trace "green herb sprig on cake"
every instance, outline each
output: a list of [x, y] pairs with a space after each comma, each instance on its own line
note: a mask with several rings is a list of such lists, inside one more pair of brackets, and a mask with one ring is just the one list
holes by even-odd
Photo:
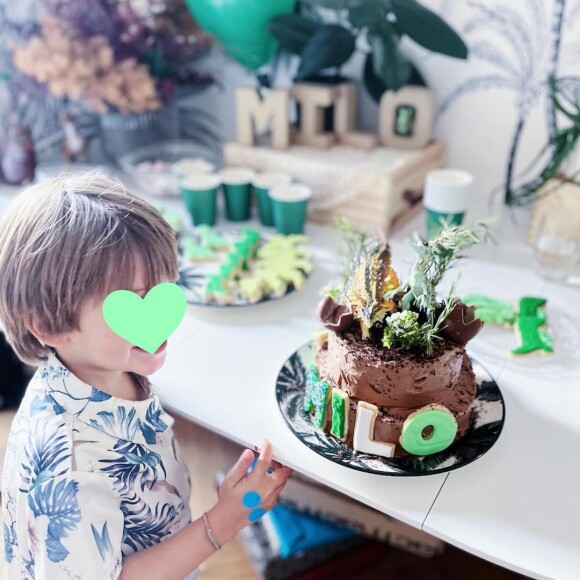
[[[442, 301], [438, 298], [437, 287], [447, 270], [463, 257], [463, 252], [480, 241], [482, 235], [474, 230], [461, 226], [446, 226], [439, 236], [429, 241], [417, 237], [413, 246], [416, 260], [407, 279], [402, 284], [391, 264], [391, 251], [386, 241], [379, 236], [373, 236], [358, 230], [344, 219], [338, 222], [338, 227], [345, 237], [341, 252], [345, 259], [341, 285], [326, 287], [320, 292], [325, 296], [318, 311], [327, 313], [332, 310], [329, 301], [347, 308], [352, 313], [353, 323], [359, 323], [363, 340], [382, 330], [381, 342], [386, 349], [423, 350], [429, 355], [433, 354], [434, 341], [443, 338], [464, 344], [473, 337], [483, 324], [474, 317], [474, 310], [466, 307], [455, 297], [455, 284], [446, 300]], [[322, 322], [333, 324], [328, 318]]]

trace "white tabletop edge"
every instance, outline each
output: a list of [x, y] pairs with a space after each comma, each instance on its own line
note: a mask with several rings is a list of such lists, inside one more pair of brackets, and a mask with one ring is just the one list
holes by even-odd
[[[463, 543], [454, 536], [449, 536], [435, 528], [430, 527], [428, 524], [422, 527], [422, 530], [460, 549], [468, 552], [476, 556], [496, 564], [502, 567], [531, 578], [538, 580], [553, 580], [555, 577], [546, 576], [537, 574], [510, 562], [496, 557], [491, 554], [483, 552], [474, 546]], [[426, 519], [428, 521], [429, 514]]]
[[[404, 513], [391, 509], [387, 509], [379, 503], [374, 501], [364, 494], [360, 494], [340, 485], [337, 481], [325, 481], [318, 472], [310, 470], [302, 465], [298, 466], [288, 459], [273, 456], [274, 459], [310, 478], [366, 505], [380, 512], [397, 519], [417, 529], [422, 529], [424, 521], [428, 514], [423, 518], [419, 520], [414, 520], [408, 517]], [[213, 424], [206, 422], [198, 417], [194, 417], [183, 411], [177, 409], [166, 403], [163, 404], [164, 409], [185, 419], [192, 421], [201, 426], [221, 436], [242, 446], [255, 450], [255, 447], [228, 431], [223, 430]], [[439, 494], [444, 483], [443, 480], [436, 494]], [[379, 477], [389, 477], [387, 476], [376, 476]]]

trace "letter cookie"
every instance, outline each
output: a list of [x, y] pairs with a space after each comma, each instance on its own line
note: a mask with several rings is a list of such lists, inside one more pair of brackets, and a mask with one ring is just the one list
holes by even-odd
[[332, 410], [331, 433], [342, 441], [346, 441], [348, 430], [348, 422], [350, 405], [349, 404], [349, 397], [346, 393], [339, 389], [333, 387], [332, 392], [331, 406]]
[[[458, 428], [456, 419], [445, 406], [433, 404], [424, 407], [410, 414], [404, 422], [400, 439], [400, 443], [404, 450], [413, 455], [421, 456], [437, 453], [449, 447], [454, 441]], [[425, 437], [424, 432], [429, 426], [432, 431]]]
[[520, 346], [511, 352], [515, 355], [525, 355], [530, 354], [538, 350], [549, 353], [553, 352], [552, 339], [543, 327], [546, 322], [546, 317], [545, 312], [541, 309], [546, 305], [546, 300], [542, 298], [530, 297], [525, 297], [520, 300], [518, 317], [516, 331], [520, 340]]
[[325, 380], [321, 379], [317, 365], [312, 364], [307, 374], [307, 383], [304, 401], [304, 408], [306, 412], [311, 413], [314, 409], [314, 417], [316, 426], [324, 431], [327, 420], [327, 416], [328, 402], [330, 397], [331, 389], [329, 383]]
[[381, 442], [373, 440], [374, 432], [374, 426], [378, 410], [376, 406], [359, 400], [357, 408], [353, 444], [354, 449], [359, 452], [382, 456], [388, 458], [393, 457], [396, 447], [395, 443]]

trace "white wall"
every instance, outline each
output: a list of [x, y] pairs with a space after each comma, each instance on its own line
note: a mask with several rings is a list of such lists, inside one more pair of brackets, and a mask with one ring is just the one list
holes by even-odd
[[[504, 184], [510, 152], [516, 140], [515, 157], [516, 173], [526, 168], [539, 152], [547, 140], [549, 118], [545, 82], [551, 70], [555, 70], [558, 77], [569, 77], [580, 99], [580, 0], [481, 0], [477, 2], [462, 0], [421, 0], [425, 5], [438, 12], [461, 34], [470, 48], [470, 57], [466, 62], [431, 54], [406, 41], [404, 48], [435, 93], [439, 107], [435, 130], [436, 137], [447, 142], [449, 151], [449, 165], [473, 172], [476, 178], [471, 210], [472, 216], [488, 214], [491, 191]], [[217, 72], [223, 83], [223, 90], [211, 89], [202, 99], [203, 106], [217, 113], [222, 122], [224, 138], [232, 140], [235, 134], [234, 89], [241, 84], [251, 85], [255, 83], [252, 76], [222, 55], [216, 55], [207, 65]], [[377, 107], [361, 87], [359, 94], [359, 125], [366, 129], [375, 128], [377, 120]], [[349, 63], [344, 72], [355, 78], [360, 78], [360, 62]], [[519, 120], [524, 123], [521, 133], [517, 139], [515, 134]], [[580, 152], [572, 158], [576, 168], [580, 168]], [[563, 10], [562, 25], [558, 28], [558, 10]], [[287, 79], [279, 79], [278, 86], [287, 86]], [[501, 201], [502, 192], [496, 200]]]

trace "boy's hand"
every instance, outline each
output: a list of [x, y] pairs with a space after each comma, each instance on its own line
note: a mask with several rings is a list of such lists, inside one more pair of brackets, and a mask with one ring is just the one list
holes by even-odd
[[[254, 459], [253, 452], [247, 449], [243, 452], [238, 461], [226, 476], [218, 492], [219, 499], [216, 505], [208, 514], [212, 528], [219, 541], [226, 542], [242, 529], [253, 522], [247, 517], [256, 509], [268, 511], [275, 505], [284, 486], [293, 472], [290, 468], [280, 466], [279, 462], [272, 462], [272, 447], [270, 442], [265, 440], [262, 446], [259, 458], [251, 473], [247, 473]], [[257, 493], [260, 499], [260, 503], [250, 508], [244, 506], [243, 501], [245, 495], [251, 491]]]

